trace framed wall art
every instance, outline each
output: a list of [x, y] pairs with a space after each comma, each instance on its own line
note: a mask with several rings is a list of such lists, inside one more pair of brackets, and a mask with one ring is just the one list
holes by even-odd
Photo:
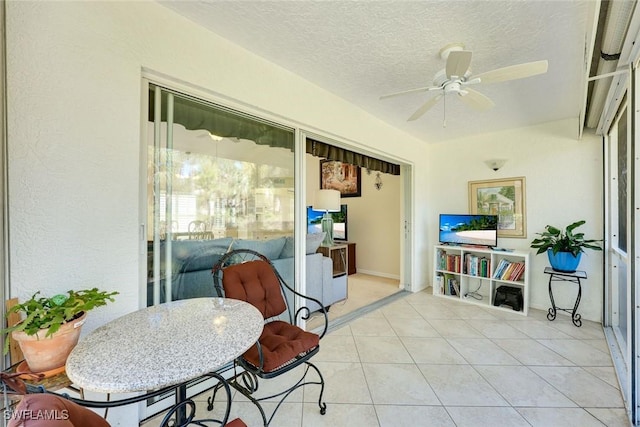
[[341, 197], [361, 197], [361, 171], [360, 167], [347, 163], [325, 159], [320, 161], [320, 189], [334, 189], [340, 191]]
[[517, 177], [491, 180], [473, 181], [468, 182], [469, 200], [469, 209], [471, 214], [483, 214], [498, 215], [498, 237], [526, 238], [525, 177]]

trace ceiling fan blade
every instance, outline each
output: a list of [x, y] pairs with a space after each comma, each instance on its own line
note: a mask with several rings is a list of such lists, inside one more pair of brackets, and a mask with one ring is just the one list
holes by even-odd
[[483, 111], [487, 110], [491, 108], [495, 105], [493, 101], [489, 98], [483, 94], [473, 89], [465, 88], [464, 90], [465, 94], [460, 93], [460, 99], [467, 105], [474, 109], [479, 111]]
[[381, 100], [403, 95], [428, 91], [431, 87], [421, 87], [423, 88], [418, 88], [400, 92], [393, 93], [381, 96], [379, 99]]
[[474, 76], [476, 78], [480, 78], [481, 83], [492, 83], [518, 79], [524, 78], [540, 74], [546, 73], [548, 68], [548, 61], [546, 60], [532, 62], [519, 64], [493, 70]]
[[443, 94], [440, 94], [430, 99], [417, 110], [413, 113], [413, 115], [406, 121], [413, 121], [417, 119], [423, 115], [438, 102], [440, 98], [442, 98]]
[[472, 53], [471, 51], [451, 51], [448, 56], [446, 66], [446, 77], [451, 78], [452, 76], [463, 77], [469, 68], [471, 63]]

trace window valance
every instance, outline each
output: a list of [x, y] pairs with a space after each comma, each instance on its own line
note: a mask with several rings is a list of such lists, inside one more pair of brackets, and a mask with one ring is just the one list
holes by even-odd
[[351, 164], [365, 168], [369, 170], [377, 171], [394, 175], [400, 175], [400, 165], [378, 159], [365, 155], [341, 148], [309, 138], [306, 138], [306, 152], [314, 156]]
[[[220, 137], [245, 139], [250, 140], [260, 145], [268, 145], [274, 147], [286, 148], [293, 151], [294, 145], [294, 134], [292, 129], [280, 127], [268, 122], [234, 111], [227, 110], [222, 107], [212, 105], [190, 99], [182, 94], [176, 94], [173, 99], [173, 123], [182, 125], [189, 130], [207, 130], [212, 134]], [[162, 94], [161, 121], [167, 122], [167, 114], [168, 92], [163, 89]], [[149, 113], [148, 118], [150, 122], [154, 122], [154, 103], [155, 93], [152, 88], [149, 92]]]

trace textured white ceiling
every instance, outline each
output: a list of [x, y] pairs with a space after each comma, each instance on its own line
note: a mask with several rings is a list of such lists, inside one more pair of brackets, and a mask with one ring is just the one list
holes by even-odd
[[[569, 118], [578, 118], [584, 102], [587, 73], [585, 52], [594, 19], [593, 0], [510, 1], [453, 1], [234, 1], [201, 0], [197, 1], [161, 1], [165, 6], [227, 39], [349, 101], [392, 125], [428, 142], [436, 142], [476, 134]], [[434, 74], [445, 66], [437, 54], [443, 45], [460, 41], [473, 53], [472, 70], [475, 74], [519, 63], [548, 59], [550, 65], [546, 74], [513, 81], [473, 86], [492, 99], [497, 106], [486, 112], [474, 111], [454, 97], [446, 97], [446, 127], [443, 127], [444, 105], [442, 101], [415, 122], [407, 122], [407, 118], [434, 93], [420, 93], [380, 101], [380, 95], [431, 85]]]

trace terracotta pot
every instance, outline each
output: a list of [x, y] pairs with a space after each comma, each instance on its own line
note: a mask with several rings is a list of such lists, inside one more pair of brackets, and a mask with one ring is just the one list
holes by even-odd
[[36, 334], [32, 335], [28, 335], [22, 331], [16, 331], [12, 332], [12, 336], [19, 344], [30, 370], [35, 373], [43, 372], [58, 368], [65, 365], [68, 355], [77, 343], [80, 335], [81, 327], [84, 323], [86, 318], [86, 312], [82, 316], [62, 325], [58, 331], [46, 338], [46, 330], [41, 330]]

